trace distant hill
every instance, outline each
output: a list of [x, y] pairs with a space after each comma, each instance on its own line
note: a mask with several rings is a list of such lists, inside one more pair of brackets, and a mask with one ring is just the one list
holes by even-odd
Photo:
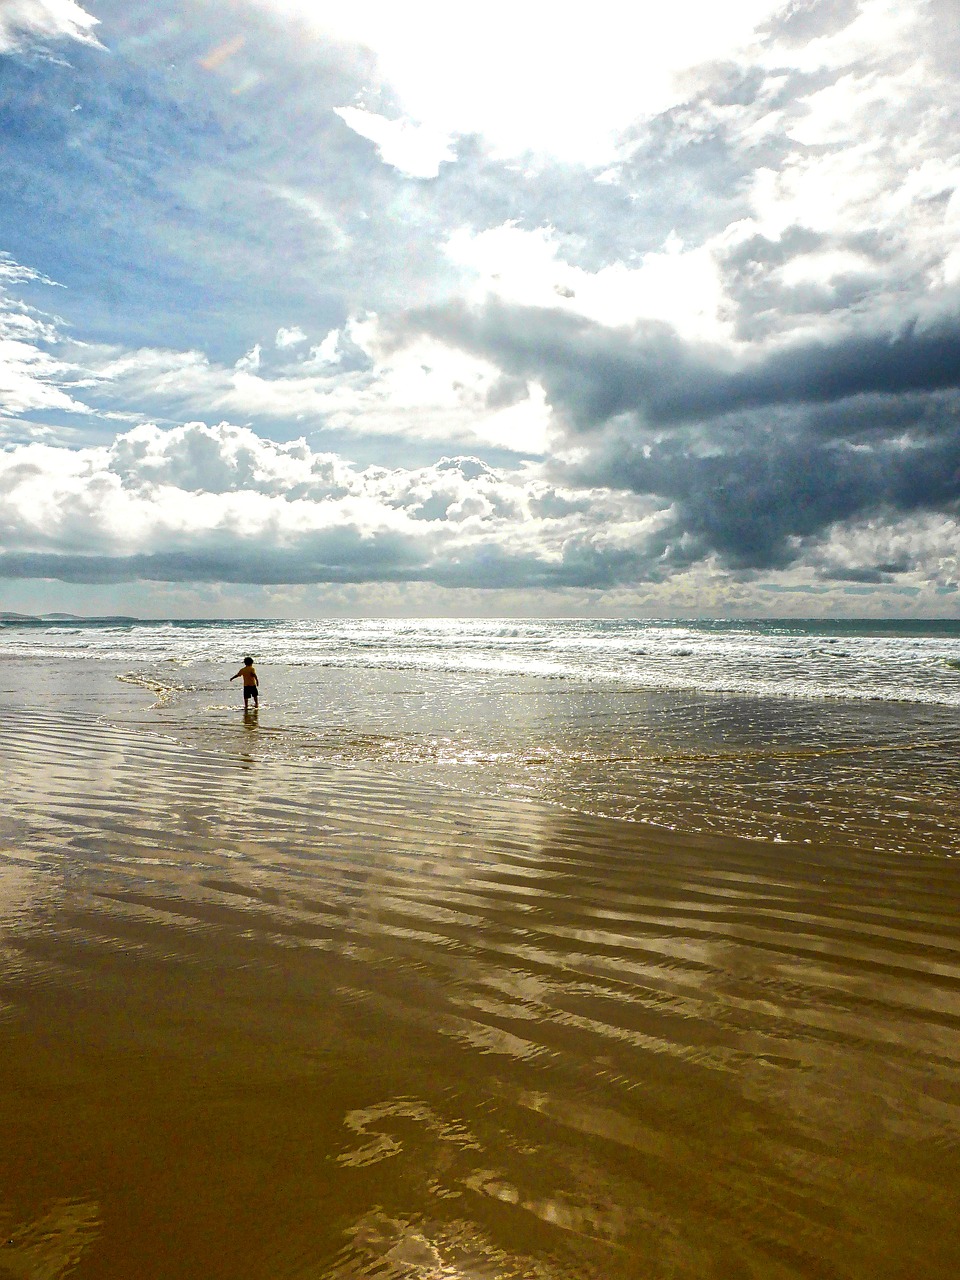
[[95, 616], [85, 616], [58, 612], [39, 615], [31, 615], [8, 611], [0, 611], [0, 622], [31, 624], [82, 623], [136, 623], [142, 620], [136, 617], [123, 615]]
[[46, 613], [40, 616], [43, 622], [63, 622], [100, 624], [105, 623], [136, 623], [142, 620], [136, 617], [124, 615], [104, 615], [86, 616], [67, 613]]

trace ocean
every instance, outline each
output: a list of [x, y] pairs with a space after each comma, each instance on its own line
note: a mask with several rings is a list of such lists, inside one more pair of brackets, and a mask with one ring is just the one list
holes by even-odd
[[280, 665], [542, 677], [655, 690], [704, 691], [752, 696], [882, 700], [960, 707], [960, 621], [788, 620], [712, 621], [550, 619], [540, 620], [410, 619], [290, 620], [142, 620], [106, 619], [52, 621], [0, 621], [0, 652], [39, 658], [72, 657], [133, 663], [229, 662], [240, 650], [248, 649], [262, 661]]

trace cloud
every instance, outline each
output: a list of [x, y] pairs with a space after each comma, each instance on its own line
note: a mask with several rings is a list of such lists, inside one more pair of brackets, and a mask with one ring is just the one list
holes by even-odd
[[801, 556], [802, 540], [816, 537], [834, 523], [877, 511], [952, 510], [960, 498], [960, 320], [949, 315], [893, 333], [850, 333], [741, 353], [682, 341], [667, 325], [649, 323], [615, 331], [557, 310], [490, 305], [475, 310], [460, 306], [414, 314], [407, 323], [495, 360], [508, 375], [538, 380], [566, 428], [577, 461], [558, 471], [568, 482], [621, 487], [671, 503], [671, 519], [664, 527], [663, 555], [686, 564], [718, 551], [734, 568], [761, 568], [787, 564]]
[[[677, 469], [684, 490], [669, 504], [600, 487], [547, 482], [531, 467], [508, 473], [470, 457], [443, 458], [431, 466], [408, 469], [352, 466], [336, 455], [313, 452], [304, 441], [270, 444], [243, 427], [192, 423], [168, 431], [147, 424], [122, 434], [109, 446], [75, 450], [35, 443], [0, 452], [0, 579], [45, 579], [90, 586], [141, 582], [228, 584], [409, 587], [408, 602], [438, 600], [428, 591], [489, 592], [502, 604], [510, 592], [525, 592], [549, 611], [549, 600], [590, 612], [604, 599], [613, 610], [667, 607], [694, 613], [718, 609], [783, 611], [783, 601], [770, 593], [794, 590], [848, 612], [842, 593], [852, 588], [915, 592], [928, 612], [937, 610], [935, 591], [956, 591], [958, 517], [919, 511], [905, 519], [893, 511], [832, 524], [825, 537], [808, 537], [790, 574], [776, 565], [734, 573], [691, 532], [697, 487], [688, 464]], [[906, 461], [895, 483], [909, 485], [911, 469]], [[671, 461], [657, 455], [650, 464], [665, 474]], [[759, 524], [771, 515], [760, 503], [752, 518]], [[743, 520], [750, 506], [737, 501], [732, 510]], [[377, 597], [363, 595], [364, 608], [376, 610]], [[471, 609], [481, 608], [476, 595], [467, 595]]]
[[93, 32], [99, 21], [73, 0], [6, 0], [0, 11], [0, 54], [10, 50], [32, 45], [39, 41], [66, 38], [94, 45], [99, 44]]
[[618, 261], [591, 271], [565, 260], [563, 240], [551, 226], [528, 229], [509, 223], [477, 233], [461, 227], [446, 241], [445, 254], [467, 275], [459, 292], [464, 301], [480, 304], [490, 297], [509, 305], [560, 308], [566, 313], [612, 327], [650, 318], [670, 324], [685, 336], [709, 340], [726, 336], [718, 264], [709, 247], [686, 249], [678, 236], [671, 234], [659, 249], [636, 255], [635, 265]]
[[484, 444], [530, 454], [543, 450], [547, 414], [539, 390], [518, 382], [504, 395], [500, 371], [494, 364], [425, 337], [392, 351], [382, 342], [376, 316], [350, 322], [314, 343], [306, 333], [282, 331], [274, 353], [258, 343], [231, 366], [216, 364], [197, 351], [138, 350], [69, 346], [63, 348], [84, 374], [87, 401], [105, 409], [135, 403], [144, 415], [157, 413], [174, 420], [200, 415], [209, 419], [224, 414], [254, 423], [267, 432], [296, 423], [301, 430], [339, 433], [349, 438], [377, 437], [475, 447]]
[[854, 441], [830, 438], [817, 430], [816, 416], [778, 422], [776, 430], [743, 420], [722, 434], [696, 439], [685, 433], [641, 445], [624, 434], [613, 435], [574, 469], [569, 482], [621, 483], [640, 493], [654, 493], [671, 504], [671, 518], [664, 524], [664, 555], [679, 565], [696, 561], [716, 552], [733, 568], [762, 569], [787, 566], [805, 557], [809, 544], [829, 535], [835, 525], [880, 515], [889, 520], [911, 512], [955, 513], [960, 497], [960, 396], [953, 394], [942, 403], [932, 429], [924, 431], [919, 423], [892, 437], [879, 432]]
[[549, 399], [578, 431], [589, 431], [624, 413], [636, 414], [646, 425], [662, 428], [760, 407], [828, 402], [866, 393], [898, 394], [957, 386], [960, 381], [960, 316], [950, 314], [928, 320], [912, 317], [897, 332], [855, 332], [744, 351], [683, 341], [673, 327], [659, 320], [614, 329], [557, 309], [512, 306], [493, 301], [476, 309], [459, 304], [410, 313], [400, 330], [423, 332], [494, 360], [511, 375], [541, 378]]
[[848, 581], [883, 584], [901, 580], [911, 585], [933, 580], [944, 592], [956, 591], [960, 582], [960, 518], [934, 512], [895, 518], [874, 517], [836, 530], [832, 537], [818, 546], [811, 558], [811, 566], [817, 577], [826, 582]]
[[382, 0], [356, 0], [349, 6], [319, 7], [308, 0], [259, 0], [266, 10], [302, 20], [322, 38], [355, 42], [373, 50], [381, 77], [390, 85], [402, 113], [438, 134], [482, 135], [499, 156], [516, 156], [531, 152], [549, 153], [571, 163], [606, 163], [614, 153], [617, 134], [639, 115], [661, 108], [676, 98], [675, 72], [705, 57], [748, 41], [757, 22], [769, 17], [779, 6], [779, 0], [741, 0], [737, 6], [722, 10], [708, 0], [688, 0], [684, 7], [626, 8], [616, 0], [600, 0], [592, 5], [588, 23], [576, 8], [562, 8], [536, 0], [520, 5], [504, 0], [489, 0], [482, 11], [432, 0], [421, 0], [411, 11]]
[[648, 503], [612, 501], [603, 491], [570, 494], [525, 472], [501, 473], [474, 457], [444, 458], [429, 467], [412, 469], [356, 468], [334, 455], [314, 453], [304, 441], [273, 445], [244, 428], [194, 423], [166, 431], [147, 424], [119, 436], [111, 446], [78, 450], [35, 444], [0, 452], [0, 577], [58, 577], [65, 581], [102, 582], [147, 579], [281, 583], [422, 581], [448, 586], [571, 585], [614, 582], [639, 571], [645, 531], [655, 528], [658, 516]]
[[[77, 330], [103, 339], [121, 330], [130, 346], [186, 346], [230, 363], [281, 327], [325, 332], [359, 310], [392, 305], [415, 288], [424, 296], [436, 296], [424, 283], [445, 273], [428, 201], [335, 114], [334, 108], [355, 99], [370, 78], [370, 53], [322, 41], [242, 3], [227, 10], [189, 0], [159, 0], [147, 10], [133, 6], [102, 6], [101, 48], [72, 42], [69, 59], [36, 59], [19, 47], [0, 60], [0, 247], [67, 285], [66, 316]], [[384, 251], [397, 240], [398, 227], [409, 240], [403, 252]], [[210, 64], [210, 53], [228, 46], [231, 54]]]
[[[108, 447], [74, 450], [34, 444], [0, 453], [0, 576], [58, 578], [65, 582], [102, 583], [133, 581], [299, 583], [421, 583], [449, 589], [609, 591], [645, 583], [684, 593], [670, 582], [719, 580], [718, 548], [736, 568], [780, 572], [792, 557], [805, 571], [795, 582], [890, 584], [956, 586], [956, 517], [920, 511], [896, 520], [895, 505], [907, 508], [928, 486], [960, 469], [960, 431], [934, 458], [859, 456], [827, 446], [810, 457], [778, 447], [760, 468], [756, 452], [702, 460], [659, 449], [647, 456], [617, 457], [622, 477], [666, 494], [670, 502], [626, 495], [600, 485], [548, 483], [529, 468], [508, 474], [471, 457], [446, 458], [421, 469], [356, 468], [333, 454], [316, 453], [303, 441], [273, 445], [244, 428], [193, 423], [166, 431], [147, 424], [122, 434]], [[851, 520], [859, 490], [867, 482], [889, 499], [886, 511]], [[756, 554], [756, 549], [785, 544], [804, 505], [811, 512], [789, 555]], [[828, 468], [846, 471], [825, 497], [816, 479]], [[772, 505], [768, 494], [786, 487], [792, 500]], [[825, 537], [814, 536], [828, 515], [833, 520]]]
[[0, 413], [17, 415], [33, 411], [59, 410], [79, 414], [89, 413], [88, 407], [73, 396], [67, 388], [80, 374], [75, 365], [57, 358], [53, 350], [61, 339], [57, 319], [29, 306], [11, 292], [9, 286], [20, 286], [33, 282], [49, 285], [53, 283], [39, 273], [15, 262], [8, 254], [0, 253]]
[[299, 345], [307, 340], [307, 334], [298, 326], [294, 326], [289, 328], [281, 327], [277, 332], [275, 340], [275, 344], [278, 349], [285, 349]]
[[[705, 64], [689, 74], [687, 97], [659, 115], [640, 121], [624, 135], [622, 157], [608, 174], [609, 182], [630, 192], [636, 222], [666, 236], [672, 228], [689, 244], [705, 247], [715, 256], [738, 336], [747, 341], [847, 312], [899, 310], [906, 299], [944, 282], [944, 267], [956, 243], [955, 213], [949, 204], [960, 180], [955, 151], [955, 114], [943, 108], [955, 93], [955, 65], [949, 68], [938, 49], [949, 37], [937, 29], [937, 5], [892, 5], [874, 0], [852, 8], [841, 4], [796, 4], [785, 9], [768, 26], [749, 56]], [[801, 21], [819, 35], [798, 45], [783, 33]]]
[[372, 112], [353, 107], [336, 108], [336, 113], [356, 133], [374, 143], [382, 160], [407, 176], [426, 179], [437, 177], [441, 163], [454, 160], [456, 156], [451, 147], [451, 137], [407, 118], [392, 120]]
[[[299, 326], [280, 327], [274, 339], [256, 343], [231, 364], [220, 364], [199, 351], [111, 346], [75, 341], [62, 319], [23, 301], [18, 295], [25, 287], [48, 289], [55, 283], [0, 253], [0, 413], [11, 418], [55, 414], [99, 440], [114, 419], [141, 421], [158, 416], [175, 422], [194, 417], [238, 417], [268, 432], [287, 432], [295, 422], [301, 431], [336, 432], [340, 438], [393, 438], [402, 452], [403, 442], [434, 441], [442, 447], [491, 445], [526, 453], [542, 452], [547, 415], [540, 392], [518, 378], [506, 384], [495, 365], [426, 338], [390, 352], [383, 342], [377, 317], [353, 318], [341, 327], [311, 335]], [[15, 439], [35, 433], [23, 419], [4, 434]]]
[[[216, 7], [189, 0], [157, 0], [148, 13], [108, 0], [93, 19], [75, 4], [19, 0], [0, 16], [0, 249], [0, 394], [4, 572], [243, 581], [411, 582], [437, 589], [622, 592], [643, 582], [691, 596], [725, 581], [742, 608], [760, 592], [917, 589], [951, 587], [942, 548], [957, 517], [960, 341], [960, 164], [956, 161], [956, 25], [945, 0], [757, 0], [730, 13], [713, 3], [624, 18], [622, 5], [601, 4], [587, 25], [538, 3], [474, 13], [431, 4], [433, 46], [405, 11], [371, 0], [336, 11], [287, 0]], [[41, 51], [58, 38], [70, 61]]]
[[835, 34], [849, 26], [859, 14], [861, 0], [791, 0], [765, 24], [760, 24], [759, 33], [773, 37], [788, 45], [802, 46], [814, 40]]

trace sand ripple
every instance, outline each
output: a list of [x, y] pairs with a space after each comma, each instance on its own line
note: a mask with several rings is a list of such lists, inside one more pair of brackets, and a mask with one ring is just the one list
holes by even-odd
[[39, 1221], [45, 1203], [97, 1203], [99, 1236], [83, 1227], [92, 1276], [129, 1276], [135, 1235], [153, 1257], [145, 1273], [170, 1275], [472, 1277], [887, 1277], [960, 1274], [954, 1219], [960, 1167], [960, 863], [937, 850], [909, 855], [652, 834], [630, 824], [418, 783], [413, 776], [354, 765], [258, 761], [243, 751], [185, 751], [175, 742], [83, 716], [10, 712], [2, 729], [7, 790], [0, 868], [0, 1084], [19, 1200], [5, 1217]]

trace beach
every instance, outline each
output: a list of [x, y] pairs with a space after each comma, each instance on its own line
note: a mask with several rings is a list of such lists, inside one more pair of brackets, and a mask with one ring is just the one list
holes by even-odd
[[0, 1280], [960, 1280], [960, 0], [757, 0], [634, 5], [317, 3], [313, 0], [0, 0]]
[[928, 700], [774, 697], [764, 690], [598, 681], [469, 660], [418, 665], [260, 660], [263, 707], [247, 717], [231, 675], [256, 630], [237, 628], [220, 663], [200, 631], [168, 654], [156, 637], [136, 655], [17, 634], [4, 653], [0, 726], [6, 795], [0, 822], [0, 1102], [4, 1140], [0, 1275], [58, 1277], [523, 1277], [604, 1280], [620, 1277], [924, 1277], [960, 1273], [955, 1213], [960, 1180], [960, 820], [954, 675]]

